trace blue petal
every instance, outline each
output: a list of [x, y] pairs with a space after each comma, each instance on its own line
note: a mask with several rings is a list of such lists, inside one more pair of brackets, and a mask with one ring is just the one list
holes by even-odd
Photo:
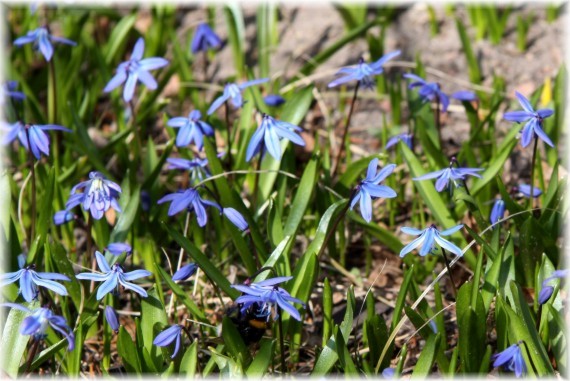
[[136, 85], [138, 77], [136, 73], [130, 73], [126, 81], [123, 93], [123, 98], [126, 102], [130, 102], [133, 98]]
[[540, 124], [538, 122], [535, 124], [534, 131], [538, 137], [544, 141], [545, 143], [554, 148], [554, 144], [542, 129], [540, 126]]
[[524, 110], [530, 113], [534, 113], [535, 112], [534, 109], [526, 97], [517, 91], [515, 91], [515, 94], [520, 103]]
[[450, 235], [462, 229], [464, 225], [463, 224], [459, 224], [459, 225], [453, 227], [440, 232], [439, 235], [441, 235], [445, 236]]
[[146, 270], [138, 269], [140, 270], [135, 270], [124, 274], [123, 276], [125, 280], [129, 281], [152, 275], [152, 273]]
[[262, 123], [258, 129], [256, 130], [252, 136], [247, 149], [246, 154], [246, 161], [249, 162], [253, 157], [257, 151], [261, 143], [264, 136], [265, 131], [265, 127]]
[[375, 158], [371, 160], [368, 166], [365, 180], [367, 181], [374, 182], [372, 181], [376, 174], [379, 160], [378, 158]]
[[118, 281], [118, 277], [116, 273], [114, 273], [104, 282], [100, 285], [96, 295], [97, 300], [101, 300], [105, 295], [113, 291], [117, 286]]
[[168, 65], [169, 61], [163, 58], [157, 57], [151, 57], [153, 58], [148, 58], [140, 61], [139, 64], [139, 70], [147, 71], [151, 70], [155, 70], [163, 67]]
[[411, 235], [416, 235], [416, 236], [421, 234], [425, 231], [414, 228], [408, 227], [401, 227], [401, 231], [406, 234]]
[[224, 94], [217, 98], [208, 109], [207, 114], [210, 115], [222, 105], [229, 97], [229, 95], [224, 93]]
[[275, 131], [270, 126], [265, 129], [264, 139], [265, 145], [269, 153], [277, 160], [281, 160], [281, 150], [279, 138]]
[[503, 115], [503, 119], [510, 121], [518, 122], [520, 123], [525, 121], [530, 118], [534, 117], [534, 114], [529, 113], [526, 111], [510, 111], [512, 112], [508, 112]]
[[370, 196], [366, 190], [365, 189], [361, 189], [361, 195], [360, 204], [361, 214], [364, 219], [368, 222], [370, 222], [372, 218], [372, 201]]
[[107, 261], [103, 255], [98, 251], [96, 251], [95, 254], [97, 263], [99, 268], [103, 273], [107, 273], [111, 272], [111, 269]]
[[422, 234], [421, 236], [415, 239], [401, 249], [399, 256], [403, 257], [410, 252], [421, 245], [422, 245], [425, 239], [425, 234]]
[[130, 59], [134, 61], [138, 61], [142, 59], [144, 53], [145, 43], [144, 38], [140, 37], [135, 44]]
[[434, 238], [435, 240], [440, 246], [448, 251], [460, 256], [463, 254], [461, 249], [452, 243], [442, 238], [438, 235], [434, 233]]
[[106, 93], [111, 91], [122, 84], [127, 78], [127, 74], [125, 70], [118, 70], [114, 77], [109, 81], [103, 90]]

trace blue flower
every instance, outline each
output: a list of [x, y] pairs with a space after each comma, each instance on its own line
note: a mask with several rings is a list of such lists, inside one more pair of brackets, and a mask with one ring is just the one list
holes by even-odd
[[193, 38], [191, 44], [191, 50], [193, 54], [195, 54], [200, 51], [207, 52], [208, 49], [219, 49], [222, 45], [222, 41], [218, 35], [217, 36], [207, 23], [201, 23], [197, 27]]
[[53, 219], [55, 225], [61, 225], [75, 219], [76, 215], [66, 210], [62, 210], [55, 213]]
[[109, 265], [104, 256], [97, 250], [95, 254], [98, 266], [102, 273], [81, 273], [75, 276], [77, 279], [84, 280], [89, 280], [103, 282], [98, 289], [96, 297], [99, 301], [107, 294], [114, 291], [120, 285], [127, 289], [133, 290], [134, 291], [143, 297], [147, 297], [146, 291], [141, 287], [129, 281], [152, 275], [148, 270], [135, 270], [131, 272], [125, 273], [122, 267], [116, 263], [111, 267]]
[[516, 377], [522, 377], [523, 373], [526, 373], [527, 371], [526, 365], [519, 345], [523, 343], [520, 340], [519, 342], [510, 346], [503, 351], [492, 356], [493, 366], [496, 367], [502, 366], [507, 369], [515, 372]]
[[341, 77], [329, 83], [328, 87], [330, 88], [355, 80], [359, 81], [365, 88], [373, 88], [374, 86], [373, 76], [383, 73], [383, 65], [389, 60], [399, 55], [400, 51], [398, 50], [385, 55], [378, 60], [370, 64], [368, 64], [361, 58], [357, 67], [345, 67], [340, 69], [336, 74], [344, 74], [344, 77]]
[[351, 200], [350, 209], [352, 209], [360, 199], [360, 209], [363, 219], [370, 223], [372, 216], [372, 197], [392, 198], [397, 196], [396, 192], [390, 187], [383, 185], [379, 185], [385, 178], [391, 174], [396, 166], [395, 164], [390, 164], [386, 166], [377, 173], [376, 171], [378, 166], [378, 158], [375, 158], [369, 163], [366, 176], [355, 189], [356, 192]]
[[18, 255], [18, 262], [20, 269], [16, 272], [0, 274], [0, 288], [19, 280], [20, 287], [19, 291], [28, 303], [37, 298], [38, 292], [38, 286], [44, 287], [64, 296], [68, 295], [65, 287], [53, 280], [70, 281], [69, 277], [57, 273], [35, 272], [35, 265], [25, 266], [25, 255]]
[[117, 315], [114, 309], [110, 306], [106, 306], [105, 309], [105, 317], [108, 323], [112, 330], [116, 333], [118, 332], [120, 326]]
[[281, 160], [281, 153], [280, 139], [287, 139], [296, 144], [301, 146], [305, 146], [305, 143], [302, 137], [295, 133], [303, 130], [301, 128], [290, 123], [282, 121], [278, 121], [268, 115], [264, 114], [263, 117], [262, 122], [252, 136], [246, 152], [246, 161], [250, 161], [256, 154], [260, 152], [263, 146], [276, 160]]
[[552, 295], [554, 291], [554, 287], [547, 284], [555, 279], [560, 279], [568, 277], [570, 269], [565, 269], [563, 270], [555, 270], [550, 276], [543, 280], [542, 284], [542, 288], [539, 294], [538, 299], [538, 303], [541, 305], [545, 303], [549, 300]]
[[110, 243], [106, 248], [106, 250], [112, 254], [112, 255], [117, 256], [121, 255], [123, 253], [127, 253], [129, 256], [132, 252], [132, 248], [129, 244], [125, 243]]
[[[287, 291], [282, 288], [277, 286], [278, 284], [292, 279], [292, 277], [278, 277], [255, 283], [240, 285], [233, 285], [231, 286], [245, 294], [237, 298], [235, 302], [239, 304], [243, 304], [240, 311], [244, 312], [250, 307], [256, 304], [261, 305], [261, 313], [269, 318], [271, 307], [277, 305], [283, 310], [289, 313], [296, 320], [301, 321], [301, 317], [298, 311], [290, 302], [306, 305], [300, 300], [291, 296]], [[275, 319], [278, 317], [276, 314]]]
[[245, 82], [241, 84], [231, 83], [226, 84], [223, 91], [223, 94], [214, 101], [209, 108], [207, 114], [210, 115], [224, 103], [228, 100], [230, 100], [235, 108], [241, 107], [243, 103], [243, 99], [241, 93], [241, 91], [248, 87], [259, 84], [264, 83], [269, 81], [269, 78], [263, 78], [261, 79], [257, 79]]
[[[72, 132], [72, 131], [62, 126], [49, 124], [50, 125], [45, 125], [25, 124], [19, 121], [12, 124], [0, 123], [0, 129], [5, 131], [6, 133], [2, 141], [3, 146], [9, 144], [17, 137], [26, 150], [31, 150], [36, 159], [40, 159], [41, 152], [42, 153], [47, 156], [49, 156], [50, 143], [48, 135], [46, 135], [44, 131], [49, 130], [58, 130], [68, 132]], [[29, 135], [30, 144], [28, 144], [28, 133]]]
[[190, 277], [197, 271], [198, 267], [195, 263], [190, 263], [190, 264], [183, 266], [177, 271], [175, 273], [172, 277], [173, 282], [174, 281], [183, 281], [189, 278]]
[[[78, 184], [73, 187], [70, 192], [71, 196], [66, 203], [66, 210], [69, 210], [78, 205], [82, 204], [84, 210], [89, 211], [93, 217], [98, 220], [102, 218], [105, 212], [111, 207], [118, 212], [122, 211], [117, 201], [119, 195], [122, 191], [119, 185], [114, 182], [107, 179], [98, 172], [94, 171], [89, 174], [90, 180], [85, 181]], [[84, 189], [84, 193], [75, 193], [80, 189]]]
[[394, 146], [400, 141], [404, 142], [411, 150], [412, 148], [412, 143], [413, 135], [411, 134], [402, 133], [394, 136], [389, 139], [386, 144], [385, 147], [386, 150]]
[[391, 367], [390, 367], [383, 369], [382, 374], [383, 378], [387, 379], [391, 379], [394, 378], [396, 371], [396, 369]]
[[[433, 101], [439, 99], [442, 105], [442, 111], [446, 112], [450, 102], [448, 95], [441, 90], [439, 84], [435, 82], [427, 82], [422, 78], [414, 74], [408, 73], [410, 74], [404, 74], [403, 77], [414, 80], [408, 87], [409, 88], [420, 87], [418, 93], [425, 101]], [[477, 99], [477, 97], [473, 92], [467, 91], [459, 91], [451, 94], [451, 97], [462, 101], [472, 101]]]
[[194, 110], [189, 113], [188, 117], [176, 117], [168, 120], [167, 125], [174, 128], [180, 128], [176, 140], [176, 145], [180, 147], [188, 146], [193, 140], [196, 146], [200, 152], [203, 147], [203, 136], [214, 136], [214, 130], [210, 125], [205, 122], [200, 120], [201, 114], [199, 110]]
[[2, 303], [0, 306], [6, 306], [14, 308], [30, 314], [30, 315], [24, 318], [20, 326], [20, 333], [24, 335], [31, 335], [37, 340], [43, 339], [47, 336], [46, 332], [48, 325], [63, 335], [68, 341], [68, 351], [74, 350], [75, 344], [75, 340], [74, 335], [67, 323], [64, 317], [56, 315], [50, 310], [46, 308], [40, 308], [33, 310], [31, 310], [21, 305], [13, 303]]
[[502, 219], [505, 213], [505, 204], [503, 200], [499, 198], [498, 197], [495, 201], [491, 211], [490, 218], [491, 225], [492, 224], [494, 224], [501, 219]]
[[244, 231], [248, 229], [248, 224], [244, 217], [236, 209], [227, 207], [229, 208], [223, 208], [223, 213], [240, 231]]
[[166, 195], [157, 202], [159, 204], [170, 201], [172, 202], [169, 208], [168, 216], [172, 216], [186, 209], [190, 212], [193, 211], [195, 212], [198, 224], [202, 227], [206, 225], [207, 221], [207, 216], [205, 208], [207, 206], [211, 206], [217, 208], [222, 214], [222, 208], [217, 203], [202, 199], [197, 190], [193, 188], [189, 188], [189, 189]]
[[31, 31], [30, 31], [24, 36], [19, 37], [14, 41], [14, 45], [19, 46], [30, 43], [33, 43], [34, 50], [38, 48], [47, 61], [50, 61], [53, 55], [54, 48], [53, 50], [52, 42], [56, 42], [63, 43], [68, 45], [75, 46], [76, 44], [75, 42], [64, 38], [52, 36], [45, 27], [40, 27], [36, 29]]
[[175, 340], [175, 348], [171, 358], [174, 358], [178, 352], [180, 348], [181, 343], [182, 327], [176, 324], [164, 330], [155, 337], [153, 344], [160, 347], [164, 347], [170, 345]]
[[169, 64], [169, 61], [163, 58], [155, 57], [142, 59], [144, 53], [145, 43], [142, 37], [137, 40], [129, 60], [121, 63], [118, 67], [115, 75], [107, 84], [103, 90], [106, 94], [124, 83], [123, 98], [127, 103], [132, 100], [137, 82], [138, 81], [142, 82], [148, 89], [153, 90], [159, 86], [156, 81], [149, 71], [161, 68]]
[[[530, 198], [531, 196], [531, 189], [530, 185], [526, 184], [519, 184], [514, 190], [519, 192], [523, 194], [525, 197]], [[533, 187], [533, 197], [536, 198], [540, 196], [543, 193], [542, 190], [537, 187]]]
[[7, 98], [11, 98], [15, 100], [22, 101], [26, 98], [25, 94], [21, 92], [15, 90], [18, 84], [18, 81], [7, 81], [0, 89], [0, 104], [4, 104]]
[[285, 103], [285, 99], [281, 96], [276, 94], [270, 94], [263, 97], [264, 101], [268, 106], [275, 107], [279, 106]]
[[456, 180], [465, 180], [467, 176], [482, 177], [477, 172], [485, 170], [482, 168], [453, 168], [450, 164], [450, 167], [423, 175], [412, 179], [416, 181], [438, 178], [435, 184], [436, 191], [440, 192], [448, 187], [449, 180], [452, 180], [456, 187], [460, 186]]
[[529, 145], [532, 139], [535, 135], [541, 139], [547, 144], [554, 148], [554, 144], [542, 129], [543, 123], [543, 119], [552, 115], [555, 112], [551, 109], [534, 110], [528, 99], [524, 97], [521, 93], [515, 91], [515, 94], [524, 110], [508, 112], [504, 114], [503, 119], [520, 123], [527, 122], [521, 130], [522, 136], [521, 144], [523, 148]]
[[436, 249], [436, 243], [442, 248], [457, 255], [462, 255], [462, 250], [452, 243], [441, 237], [450, 235], [460, 230], [464, 226], [461, 224], [440, 232], [434, 224], [423, 230], [407, 227], [402, 227], [400, 230], [406, 234], [420, 236], [401, 249], [400, 256], [401, 258], [416, 248], [421, 247], [419, 252], [420, 256], [424, 256], [429, 253], [433, 253]]
[[184, 159], [180, 158], [168, 158], [167, 161], [170, 165], [166, 169], [177, 169], [188, 170], [190, 173], [191, 182], [194, 184], [203, 180], [211, 175], [207, 169], [208, 161], [207, 159], [195, 158], [191, 160]]

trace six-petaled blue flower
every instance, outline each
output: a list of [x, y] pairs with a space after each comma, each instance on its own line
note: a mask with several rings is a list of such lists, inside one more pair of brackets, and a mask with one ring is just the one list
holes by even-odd
[[96, 251], [95, 254], [98, 266], [101, 272], [102, 273], [81, 273], [76, 276], [77, 279], [84, 280], [89, 280], [103, 282], [99, 287], [96, 296], [97, 300], [101, 300], [105, 295], [117, 289], [120, 284], [125, 288], [134, 291], [143, 297], [147, 297], [147, 292], [141, 287], [129, 281], [152, 275], [148, 270], [136, 270], [126, 273], [120, 265], [116, 263], [112, 266], [109, 265], [105, 258], [100, 252]]
[[208, 164], [208, 159], [195, 158], [190, 160], [181, 158], [168, 158], [167, 161], [169, 165], [166, 169], [177, 169], [188, 170], [190, 174], [191, 183], [194, 184], [203, 180], [211, 175], [206, 167]]
[[301, 146], [305, 146], [305, 142], [301, 136], [296, 133], [302, 131], [301, 128], [290, 123], [276, 120], [268, 115], [264, 114], [261, 123], [252, 136], [246, 151], [246, 161], [250, 161], [253, 157], [263, 149], [273, 156], [276, 160], [280, 160], [282, 152], [281, 151], [280, 139], [287, 139], [296, 144]]
[[[122, 191], [119, 185], [112, 181], [107, 179], [101, 173], [93, 171], [89, 175], [90, 180], [79, 183], [72, 188], [70, 193], [71, 195], [66, 203], [66, 210], [69, 210], [81, 203], [85, 211], [89, 211], [93, 217], [98, 220], [102, 218], [105, 212], [112, 207], [118, 212], [122, 212], [117, 200]], [[75, 193], [80, 189], [84, 189], [84, 193]]]
[[451, 228], [440, 232], [434, 224], [423, 230], [407, 227], [402, 227], [401, 231], [408, 235], [420, 236], [415, 239], [404, 247], [402, 249], [400, 253], [400, 257], [403, 257], [416, 248], [421, 247], [419, 252], [420, 256], [424, 256], [429, 253], [433, 253], [436, 249], [436, 243], [442, 248], [457, 255], [462, 255], [462, 250], [454, 244], [441, 237], [450, 235], [460, 230], [464, 226], [461, 224]]
[[208, 49], [219, 49], [222, 45], [222, 41], [220, 37], [215, 33], [207, 23], [201, 23], [197, 27], [193, 38], [191, 44], [191, 50], [193, 54], [195, 54], [200, 51], [207, 52]]
[[386, 150], [394, 146], [400, 141], [401, 141], [408, 146], [411, 150], [412, 148], [412, 143], [413, 135], [411, 134], [402, 133], [394, 136], [389, 139], [386, 144], [385, 147]]
[[371, 64], [367, 64], [361, 57], [359, 64], [355, 67], [345, 67], [340, 69], [337, 74], [343, 74], [344, 76], [333, 81], [327, 86], [330, 88], [355, 80], [359, 81], [364, 88], [373, 88], [374, 86], [373, 76], [383, 73], [383, 65], [389, 60], [399, 55], [400, 51], [399, 50], [387, 54]]
[[520, 378], [523, 374], [527, 372], [526, 366], [521, 350], [520, 345], [523, 343], [520, 340], [519, 342], [510, 346], [503, 351], [492, 356], [493, 366], [496, 367], [502, 366], [508, 370], [515, 372], [516, 377]]
[[[49, 124], [45, 125], [25, 124], [19, 121], [12, 124], [0, 123], [0, 129], [5, 131], [5, 135], [2, 141], [3, 146], [9, 144], [17, 137], [26, 150], [31, 150], [36, 159], [40, 159], [41, 153], [49, 157], [50, 147], [50, 143], [48, 135], [46, 135], [44, 131], [51, 130], [56, 130], [68, 132], [72, 132], [71, 130], [61, 126]], [[29, 136], [29, 145], [28, 142], [28, 134]]]
[[451, 97], [463, 101], [473, 101], [477, 99], [477, 97], [473, 92], [467, 91], [457, 91], [449, 96], [441, 90], [439, 84], [435, 82], [427, 82], [422, 78], [414, 74], [409, 73], [402, 76], [405, 78], [415, 80], [409, 84], [408, 88], [420, 87], [418, 93], [425, 101], [432, 101], [439, 100], [442, 105], [442, 112], [446, 112], [450, 102], [449, 98]]
[[39, 49], [43, 56], [45, 57], [46, 61], [50, 61], [53, 55], [54, 50], [51, 42], [56, 42], [74, 46], [77, 44], [74, 41], [64, 38], [52, 36], [46, 27], [40, 27], [36, 29], [29, 32], [25, 35], [18, 38], [14, 41], [14, 45], [19, 46], [30, 43], [33, 43], [33, 47], [37, 50]]
[[514, 111], [505, 113], [503, 117], [506, 120], [521, 123], [526, 122], [521, 131], [522, 136], [521, 143], [523, 148], [529, 145], [535, 135], [551, 147], [555, 147], [553, 143], [543, 130], [543, 119], [550, 116], [555, 112], [551, 109], [534, 110], [528, 99], [524, 97], [521, 93], [515, 91], [516, 96], [524, 110]]
[[198, 267], [195, 263], [191, 263], [184, 266], [183, 266], [177, 271], [175, 273], [172, 277], [172, 280], [177, 281], [183, 281], [189, 278], [190, 277], [197, 271]]
[[202, 227], [206, 225], [207, 221], [207, 216], [205, 206], [211, 206], [217, 208], [221, 215], [222, 209], [220, 205], [214, 202], [207, 200], [201, 198], [197, 190], [193, 188], [189, 188], [189, 189], [166, 195], [156, 202], [159, 204], [166, 202], [172, 202], [168, 211], [168, 215], [172, 216], [184, 210], [193, 211], [195, 212], [198, 224]]
[[203, 142], [204, 136], [214, 136], [214, 130], [210, 125], [205, 122], [200, 120], [201, 114], [199, 110], [194, 110], [189, 113], [188, 117], [176, 117], [168, 120], [167, 125], [174, 128], [180, 128], [176, 140], [176, 145], [180, 147], [186, 146], [193, 142], [195, 143], [199, 151], [201, 151], [203, 147]]
[[157, 57], [142, 59], [144, 53], [145, 43], [142, 37], [137, 40], [129, 60], [121, 63], [118, 67], [115, 75], [107, 84], [103, 90], [105, 92], [110, 92], [125, 82], [123, 97], [126, 103], [132, 100], [137, 82], [138, 81], [142, 82], [148, 89], [153, 90], [159, 86], [156, 81], [149, 71], [158, 69], [168, 65], [169, 61], [163, 58]]
[[[531, 196], [531, 186], [527, 184], [520, 184], [512, 190], [517, 191], [524, 195], [525, 197], [530, 198]], [[542, 190], [535, 186], [532, 191], [532, 197], [535, 198], [539, 197], [543, 192], [542, 191]]]
[[174, 358], [180, 349], [182, 332], [182, 328], [180, 325], [176, 324], [164, 330], [155, 337], [153, 344], [160, 347], [164, 347], [169, 345], [173, 342], [175, 342], [175, 346], [173, 354], [172, 353], [171, 358]]
[[477, 172], [485, 170], [482, 168], [455, 168], [451, 166], [450, 167], [423, 175], [418, 177], [412, 178], [413, 180], [418, 181], [437, 178], [435, 185], [436, 190], [440, 192], [448, 187], [449, 180], [452, 180], [455, 186], [459, 187], [460, 185], [457, 180], [465, 180], [467, 176], [482, 177]]
[[384, 181], [393, 171], [396, 166], [395, 164], [389, 164], [379, 171], [377, 173], [378, 162], [379, 162], [378, 158], [375, 158], [369, 163], [366, 176], [355, 189], [355, 193], [351, 201], [350, 207], [351, 211], [358, 201], [360, 201], [360, 209], [362, 217], [368, 222], [370, 222], [372, 218], [372, 197], [392, 198], [397, 196], [396, 192], [391, 188], [385, 185], [380, 185], [380, 182]]
[[239, 108], [243, 105], [243, 100], [241, 92], [246, 88], [252, 86], [264, 83], [269, 81], [269, 78], [264, 78], [260, 79], [256, 79], [239, 84], [233, 83], [229, 83], [225, 85], [222, 95], [213, 101], [206, 114], [210, 115], [222, 105], [225, 101], [231, 100], [231, 102], [235, 108]]
[[53, 280], [66, 281], [71, 281], [68, 277], [62, 274], [46, 272], [35, 272], [35, 265], [25, 266], [25, 255], [18, 255], [18, 262], [20, 269], [16, 272], [0, 274], [0, 288], [19, 280], [20, 287], [19, 292], [28, 303], [37, 298], [38, 292], [38, 286], [47, 288], [63, 296], [68, 295], [66, 288]]

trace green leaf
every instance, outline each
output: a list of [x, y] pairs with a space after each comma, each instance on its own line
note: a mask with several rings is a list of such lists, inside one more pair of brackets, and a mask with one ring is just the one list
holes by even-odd
[[180, 366], [180, 373], [186, 374], [186, 378], [190, 379], [194, 379], [196, 374], [197, 367], [198, 361], [198, 356], [197, 358], [198, 350], [197, 341], [194, 341], [187, 349], [184, 354], [181, 361]]
[[154, 364], [155, 368], [160, 369], [162, 365], [163, 361], [162, 353], [161, 349], [153, 344], [154, 339], [159, 332], [166, 326], [168, 321], [164, 306], [158, 297], [158, 295], [155, 287], [153, 287], [147, 291], [148, 297], [141, 299], [141, 326], [143, 342], [143, 345], [149, 355], [150, 359]]
[[226, 3], [224, 9], [224, 13], [226, 24], [228, 27], [228, 38], [233, 54], [236, 71], [239, 76], [243, 76], [245, 68], [245, 27], [242, 12], [238, 3]]
[[[458, 346], [459, 348], [459, 355], [463, 372], [471, 374], [479, 372], [485, 351], [486, 337], [486, 313], [481, 295], [477, 290], [477, 284], [472, 281], [463, 284], [458, 292], [456, 309], [457, 313], [457, 321], [459, 332]], [[473, 288], [475, 289], [476, 295], [475, 303], [472, 299]]]
[[438, 334], [429, 336], [424, 347], [421, 352], [419, 359], [415, 366], [412, 374], [412, 378], [427, 378], [431, 371], [439, 345], [440, 341], [440, 334]]
[[[25, 312], [12, 308], [9, 313], [5, 324], [0, 342], [0, 347], [10, 351], [10, 356], [2, 356], [0, 362], [2, 370], [9, 376], [13, 378], [17, 378], [20, 363], [24, 354], [30, 336], [20, 334], [20, 327], [23, 320], [28, 314]], [[39, 302], [32, 302], [25, 307], [33, 310], [39, 306]]]
[[225, 348], [235, 361], [242, 367], [247, 367], [252, 361], [251, 355], [239, 332], [229, 317], [225, 316], [224, 315], [222, 323], [222, 337], [224, 341]]
[[107, 66], [110, 66], [113, 60], [116, 56], [121, 45], [123, 45], [126, 41], [128, 34], [134, 25], [137, 18], [137, 14], [131, 14], [122, 18], [113, 29], [110, 37], [109, 38], [109, 44], [105, 46], [104, 50], [105, 62]]
[[133, 189], [127, 204], [120, 216], [111, 234], [109, 242], [124, 242], [126, 239], [137, 214], [140, 201], [140, 193], [141, 189], [140, 184]]
[[313, 194], [317, 179], [317, 173], [319, 166], [319, 154], [313, 156], [305, 168], [305, 169], [298, 188], [292, 203], [291, 209], [283, 230], [284, 235], [295, 235], [308, 207]]
[[272, 362], [274, 358], [275, 340], [273, 339], [262, 339], [260, 343], [260, 348], [255, 357], [246, 371], [246, 375], [248, 378], [259, 379], [263, 377], [267, 372], [269, 366]]
[[120, 326], [119, 331], [117, 345], [117, 349], [118, 353], [122, 360], [124, 366], [129, 373], [135, 373], [140, 375], [142, 373], [142, 369], [138, 354], [137, 348], [130, 335], [123, 326]]
[[481, 76], [477, 59], [473, 51], [471, 44], [471, 40], [467, 34], [465, 27], [460, 19], [456, 17], [456, 24], [459, 35], [466, 57], [468, 65], [470, 81], [477, 84], [481, 83]]

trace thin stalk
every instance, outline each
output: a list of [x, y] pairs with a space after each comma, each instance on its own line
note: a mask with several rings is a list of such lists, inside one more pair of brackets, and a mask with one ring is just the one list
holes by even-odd
[[28, 156], [30, 167], [31, 172], [32, 192], [31, 215], [31, 222], [29, 239], [28, 244], [28, 250], [31, 250], [31, 245], [35, 237], [36, 211], [36, 185], [35, 166], [34, 157], [31, 149], [29, 129], [26, 125], [25, 129], [27, 142], [28, 142]]
[[281, 355], [281, 359], [282, 373], [286, 373], [287, 370], [285, 361], [284, 340], [284, 335], [282, 321], [282, 309], [279, 307], [277, 307], [279, 316], [278, 318], [279, 332], [280, 345]]
[[261, 170], [261, 166], [264, 153], [265, 149], [263, 144], [260, 149], [260, 154], [259, 159], [257, 165], [257, 169], [255, 174], [255, 178], [253, 195], [252, 202], [253, 210], [256, 210], [259, 188], [259, 181]]
[[204, 82], [207, 83], [208, 83], [208, 72], [209, 64], [208, 53], [206, 50], [204, 53], [203, 51], [204, 63], [203, 68]]
[[259, 258], [251, 232], [250, 232], [248, 228], [247, 235], [249, 236], [249, 240], [252, 253], [253, 252], [256, 263], [256, 267], [259, 268], [260, 266], [260, 262]]
[[231, 127], [229, 119], [229, 104], [226, 100], [225, 105], [225, 120], [227, 128], [227, 143], [228, 153], [227, 151], [228, 157], [228, 170], [232, 170], [231, 144]]
[[354, 108], [357, 97], [358, 92], [360, 85], [360, 81], [358, 81], [355, 87], [354, 93], [353, 95], [351, 104], [345, 126], [338, 153], [336, 159], [334, 168], [332, 172], [331, 177], [332, 179], [334, 177], [337, 171], [340, 166], [340, 162], [344, 149], [350, 123]]
[[[86, 257], [91, 259], [92, 268], [92, 272], [95, 272], [96, 268], [96, 258], [92, 253], [92, 248], [93, 244], [92, 239], [92, 230], [93, 220], [90, 214], [88, 212], [87, 217], [87, 252], [86, 250], [87, 255]], [[93, 280], [92, 280], [90, 284], [90, 293], [93, 293], [95, 286], [95, 284]]]
[[30, 368], [32, 364], [34, 358], [38, 350], [39, 346], [39, 339], [34, 339], [32, 346], [29, 351], [28, 358], [26, 364], [26, 369], [25, 373], [29, 373], [30, 372]]
[[[169, 317], [172, 318], [173, 306], [174, 302], [177, 296], [173, 293], [169, 303], [168, 314]], [[185, 223], [184, 232], [183, 231], [184, 237], [187, 237], [189, 227], [190, 217], [190, 212], [187, 212]], [[180, 249], [178, 261], [176, 271], [180, 269], [182, 262], [184, 252], [184, 248], [182, 246]]]
[[454, 292], [454, 297], [456, 297], [457, 293], [457, 291], [453, 277], [451, 271], [445, 249], [443, 247], [441, 248], [445, 263], [450, 279]]
[[[48, 119], [49, 123], [53, 124], [57, 124], [57, 96], [56, 75], [54, 57], [49, 61], [48, 90], [49, 88], [48, 103]], [[61, 135], [57, 133], [54, 142], [53, 147], [54, 167], [57, 175], [59, 172], [60, 165], [59, 164], [59, 149], [61, 142]]]
[[530, 189], [530, 209], [533, 209], [534, 199], [534, 180], [535, 166], [536, 158], [538, 143], [538, 137], [534, 135], [533, 155], [532, 153], [531, 168]]

